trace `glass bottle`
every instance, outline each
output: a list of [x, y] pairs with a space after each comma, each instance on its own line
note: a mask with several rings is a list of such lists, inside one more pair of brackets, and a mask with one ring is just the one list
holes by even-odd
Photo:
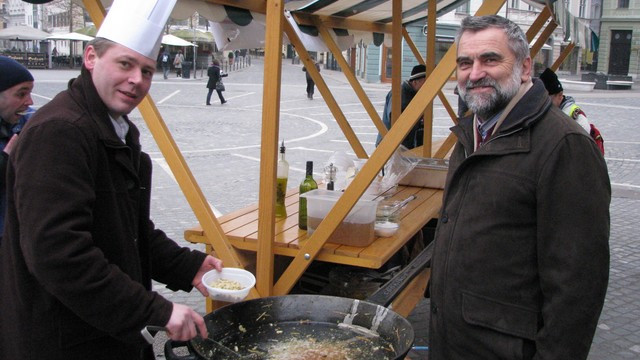
[[283, 140], [280, 148], [279, 157], [277, 165], [277, 176], [276, 199], [275, 216], [285, 218], [287, 217], [285, 202], [285, 198], [287, 189], [288, 174], [289, 170], [289, 165], [285, 158], [285, 149], [284, 142]]
[[[313, 178], [313, 161], [306, 161], [306, 175], [299, 188], [299, 195], [304, 193], [319, 188], [316, 182]], [[299, 218], [298, 220], [299, 228], [305, 230], [307, 229], [307, 199], [300, 196], [299, 201], [299, 213], [298, 211]]]

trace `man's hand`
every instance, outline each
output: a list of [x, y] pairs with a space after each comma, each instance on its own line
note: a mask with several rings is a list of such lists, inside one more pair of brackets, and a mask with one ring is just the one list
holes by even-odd
[[13, 134], [3, 150], [8, 156], [11, 152], [11, 151], [18, 139], [18, 135], [17, 134]]
[[209, 255], [205, 259], [195, 277], [193, 281], [192, 280], [192, 284], [204, 297], [209, 296], [206, 288], [202, 282], [202, 278], [205, 273], [213, 269], [220, 271], [222, 270], [222, 262], [221, 260]]
[[198, 331], [203, 338], [208, 338], [208, 332], [203, 317], [190, 308], [184, 305], [173, 303], [173, 310], [169, 322], [166, 324], [167, 334], [170, 339], [178, 341], [186, 341], [196, 337]]

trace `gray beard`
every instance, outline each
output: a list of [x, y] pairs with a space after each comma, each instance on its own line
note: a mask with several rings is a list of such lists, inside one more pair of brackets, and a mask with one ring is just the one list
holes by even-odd
[[[506, 85], [502, 86], [497, 81], [490, 77], [486, 77], [480, 80], [473, 82], [468, 80], [463, 87], [458, 86], [460, 95], [466, 103], [470, 110], [481, 119], [488, 119], [502, 110], [517, 93], [521, 84], [521, 75], [522, 71], [519, 66], [514, 66], [514, 71], [511, 76]], [[467, 91], [479, 86], [490, 86], [496, 90], [488, 94], [473, 94]]]

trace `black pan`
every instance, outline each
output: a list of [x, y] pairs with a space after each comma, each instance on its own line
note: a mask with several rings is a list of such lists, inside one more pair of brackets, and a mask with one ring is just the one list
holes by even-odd
[[[403, 359], [413, 344], [414, 334], [411, 324], [404, 318], [386, 307], [409, 282], [430, 263], [432, 248], [431, 244], [398, 274], [365, 301], [332, 296], [310, 295], [291, 295], [261, 298], [231, 304], [216, 310], [204, 317], [211, 338], [216, 340], [241, 355], [262, 359], [306, 359], [336, 354], [347, 355], [351, 358], [372, 360], [381, 359]], [[234, 359], [238, 357], [222, 354], [199, 338], [195, 338], [186, 343], [169, 340], [165, 345], [165, 355], [168, 360]], [[175, 355], [174, 348], [186, 345], [190, 353], [186, 356]]]

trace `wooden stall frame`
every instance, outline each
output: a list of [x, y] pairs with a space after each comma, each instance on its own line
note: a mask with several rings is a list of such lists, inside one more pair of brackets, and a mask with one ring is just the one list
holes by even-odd
[[[299, 42], [297, 49], [306, 52], [289, 25], [284, 19], [283, 0], [242, 0], [238, 1], [220, 0], [209, 0], [209, 2], [234, 6], [267, 13], [265, 69], [269, 65], [269, 76], [265, 71], [263, 105], [263, 129], [261, 137], [261, 174], [259, 199], [260, 219], [260, 241], [258, 253], [258, 285], [250, 293], [249, 298], [271, 295], [282, 295], [288, 293], [360, 197], [418, 119], [436, 96], [440, 96], [441, 89], [449, 79], [455, 68], [456, 45], [452, 45], [443, 58], [428, 76], [425, 84], [402, 114], [397, 111], [397, 120], [348, 188], [321, 224], [300, 249], [278, 281], [271, 287], [273, 272], [273, 232], [275, 188], [275, 171], [279, 117], [280, 72], [272, 72], [281, 67], [280, 47], [282, 31]], [[242, 263], [220, 226], [156, 107], [149, 94], [138, 107], [201, 226], [209, 244], [226, 265], [242, 267]], [[376, 24], [360, 21], [330, 17], [296, 14], [296, 19], [303, 23], [310, 20], [312, 24], [321, 24], [322, 28], [331, 27], [361, 29], [392, 33], [395, 44], [400, 44], [402, 35], [401, 12], [401, 0], [393, 0], [393, 24]], [[316, 81], [325, 100], [333, 99], [332, 111], [338, 122], [349, 123], [339, 109], [328, 88], [317, 71], [310, 66], [308, 52], [303, 61]], [[99, 0], [83, 0], [87, 10], [98, 27], [102, 22], [105, 12]], [[475, 15], [496, 14], [504, 4], [505, 0], [485, 0]], [[546, 7], [526, 34], [530, 42], [552, 12]], [[400, 56], [394, 56], [394, 89], [399, 87]], [[456, 141], [451, 135], [444, 143], [450, 144]], [[441, 152], [441, 147], [435, 156], [444, 156]], [[545, 32], [539, 38], [544, 38]]]

